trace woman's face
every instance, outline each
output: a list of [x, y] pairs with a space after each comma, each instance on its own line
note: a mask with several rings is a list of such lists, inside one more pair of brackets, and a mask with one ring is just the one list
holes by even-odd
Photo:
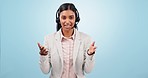
[[67, 31], [71, 30], [71, 28], [72, 30], [75, 24], [75, 18], [76, 20], [75, 15], [75, 13], [71, 10], [65, 10], [61, 12], [60, 15], [60, 21], [62, 28], [62, 30]]

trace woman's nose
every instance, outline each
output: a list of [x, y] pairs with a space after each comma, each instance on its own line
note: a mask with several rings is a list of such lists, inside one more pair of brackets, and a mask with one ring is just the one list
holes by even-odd
[[68, 19], [66, 19], [65, 23], [68, 24], [70, 23], [70, 20]]

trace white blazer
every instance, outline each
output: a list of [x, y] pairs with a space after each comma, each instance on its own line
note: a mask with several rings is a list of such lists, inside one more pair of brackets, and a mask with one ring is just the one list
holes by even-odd
[[[53, 34], [45, 36], [44, 45], [48, 50], [49, 50], [48, 55], [44, 56], [40, 56], [40, 67], [43, 73], [48, 74], [50, 71], [50, 78], [60, 78], [62, 74], [63, 70], [63, 59], [62, 48], [61, 41], [60, 37], [61, 31], [60, 29], [59, 31]], [[87, 35], [81, 32], [77, 31], [77, 29], [75, 29], [75, 34], [76, 32], [74, 44], [73, 59], [73, 65], [74, 71], [77, 77], [78, 78], [85, 78], [84, 74], [87, 73], [91, 72], [91, 71], [94, 66], [94, 57], [93, 55], [91, 56], [88, 55], [87, 52], [92, 42], [90, 37]]]

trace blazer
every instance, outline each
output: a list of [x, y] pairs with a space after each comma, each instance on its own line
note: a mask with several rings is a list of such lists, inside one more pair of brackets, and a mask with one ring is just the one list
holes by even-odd
[[[60, 31], [54, 33], [50, 35], [45, 36], [44, 41], [44, 45], [48, 50], [48, 55], [44, 56], [40, 56], [40, 67], [43, 73], [48, 74], [50, 71], [50, 78], [60, 78], [62, 74], [63, 70], [63, 58], [62, 49], [61, 40], [60, 33], [61, 35], [61, 30], [58, 30]], [[74, 71], [77, 77], [78, 78], [85, 78], [85, 73], [87, 73], [91, 72], [91, 71], [94, 66], [94, 57], [93, 55], [89, 56], [87, 53], [88, 50], [92, 42], [91, 37], [81, 32], [77, 31], [77, 29], [75, 29], [75, 34], [76, 32], [74, 42], [73, 61], [73, 65]]]

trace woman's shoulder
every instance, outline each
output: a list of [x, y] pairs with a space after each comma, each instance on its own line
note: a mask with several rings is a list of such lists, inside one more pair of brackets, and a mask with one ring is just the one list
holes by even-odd
[[83, 32], [79, 32], [81, 38], [84, 39], [91, 39], [91, 36]]
[[85, 43], [89, 45], [90, 44], [94, 41], [93, 40], [91, 36], [83, 32], [79, 32], [80, 36], [80, 39], [85, 42]]
[[56, 33], [57, 32], [54, 33], [45, 35], [45, 38], [52, 39], [53, 39], [53, 38]]
[[89, 37], [91, 36], [83, 32], [78, 31], [81, 37]]

